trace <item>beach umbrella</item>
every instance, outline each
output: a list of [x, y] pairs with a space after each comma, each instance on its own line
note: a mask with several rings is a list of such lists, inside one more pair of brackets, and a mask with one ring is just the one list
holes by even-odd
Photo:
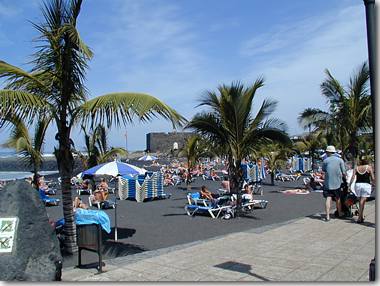
[[145, 155], [141, 157], [137, 160], [142, 161], [150, 161], [157, 160], [158, 158], [152, 155]]
[[[101, 164], [82, 172], [80, 176], [89, 175], [109, 175], [114, 177], [121, 176], [127, 176], [142, 175], [147, 172], [145, 169], [129, 164], [118, 161], [114, 160], [116, 161]], [[117, 241], [117, 204], [115, 200], [115, 241]]]
[[120, 176], [130, 175], [134, 176], [135, 175], [142, 175], [146, 173], [147, 172], [145, 169], [129, 164], [118, 161], [111, 161], [113, 162], [104, 163], [91, 168], [81, 173], [81, 176], [88, 175], [108, 175], [116, 177], [117, 176], [122, 175]]

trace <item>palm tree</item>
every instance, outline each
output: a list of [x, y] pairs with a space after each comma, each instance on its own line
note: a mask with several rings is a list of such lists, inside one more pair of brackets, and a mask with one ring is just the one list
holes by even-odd
[[210, 151], [209, 146], [205, 140], [200, 137], [196, 135], [195, 135], [188, 137], [185, 141], [184, 147], [182, 149], [177, 156], [182, 157], [186, 157], [187, 161], [188, 172], [187, 189], [191, 189], [191, 172], [194, 167], [199, 160], [203, 157], [210, 157], [214, 154]]
[[298, 151], [303, 152], [308, 152], [312, 160], [313, 167], [315, 163], [315, 159], [318, 157], [317, 150], [325, 148], [327, 145], [327, 141], [325, 136], [323, 132], [319, 131], [314, 131], [316, 132], [310, 133], [305, 136], [299, 141], [294, 143], [294, 146]]
[[368, 88], [369, 71], [366, 63], [363, 63], [354, 76], [350, 80], [346, 90], [332, 75], [328, 70], [325, 71], [327, 76], [326, 80], [321, 85], [322, 95], [328, 100], [329, 108], [328, 112], [319, 109], [309, 108], [302, 112], [299, 117], [300, 124], [305, 128], [314, 127], [314, 130], [324, 131], [328, 144], [333, 144], [339, 146], [345, 156], [348, 152], [354, 159], [357, 155], [358, 145], [358, 131], [368, 131], [371, 127], [371, 99]]
[[81, 128], [83, 132], [85, 137], [85, 141], [86, 151], [87, 155], [82, 154], [81, 152], [76, 150], [75, 153], [81, 158], [83, 167], [87, 169], [102, 163], [108, 162], [118, 155], [123, 156], [127, 155], [127, 151], [123, 148], [120, 148], [108, 147], [108, 140], [105, 127], [100, 124], [95, 128], [91, 127], [91, 133], [88, 133], [86, 127], [82, 125]]
[[45, 136], [47, 128], [51, 119], [51, 118], [40, 117], [35, 126], [34, 134], [33, 139], [29, 133], [29, 129], [26, 123], [17, 115], [13, 114], [14, 115], [8, 115], [5, 122], [6, 126], [11, 125], [10, 137], [3, 145], [3, 147], [15, 149], [14, 150], [22, 156], [25, 164], [33, 168], [34, 180], [34, 185], [37, 186], [38, 173], [40, 170], [43, 160], [42, 154], [42, 150], [44, 145]]
[[266, 119], [275, 110], [276, 102], [269, 100], [264, 101], [254, 117], [252, 113], [252, 103], [257, 90], [263, 86], [265, 80], [258, 78], [253, 85], [246, 87], [242, 84], [238, 82], [230, 84], [231, 86], [223, 85], [219, 86], [217, 92], [209, 91], [203, 96], [198, 106], [207, 106], [210, 110], [207, 112], [199, 113], [188, 123], [187, 128], [191, 128], [215, 144], [222, 146], [227, 153], [231, 192], [238, 194], [238, 206], [240, 206], [241, 200], [240, 192], [243, 181], [243, 172], [241, 166], [242, 159], [247, 156], [260, 145], [275, 141], [289, 143], [290, 140], [285, 131], [285, 124], [275, 119]]
[[[264, 158], [265, 156], [267, 166], [269, 170], [269, 172], [271, 176], [271, 185], [274, 185], [276, 170], [280, 169], [284, 167], [285, 167], [287, 160], [293, 151], [290, 147], [289, 145], [285, 145], [276, 143], [274, 144], [269, 144], [261, 147], [259, 151], [255, 153], [256, 160], [259, 158]], [[258, 157], [256, 156], [259, 155]]]
[[10, 112], [16, 114], [25, 120], [32, 119], [38, 114], [45, 114], [52, 117], [57, 129], [55, 138], [58, 142], [58, 148], [54, 148], [61, 180], [63, 213], [65, 220], [64, 231], [65, 235], [64, 244], [65, 250], [69, 253], [77, 252], [76, 237], [76, 231], [73, 212], [70, 180], [73, 174], [73, 142], [71, 138], [71, 129], [79, 123], [96, 125], [100, 123], [109, 128], [114, 125], [126, 124], [130, 122], [136, 117], [142, 121], [147, 121], [158, 115], [170, 120], [174, 127], [184, 123], [185, 119], [174, 110], [158, 99], [146, 94], [136, 93], [111, 93], [87, 100], [87, 91], [84, 84], [87, 64], [93, 55], [91, 50], [82, 40], [76, 26], [81, 7], [82, 0], [53, 0], [45, 3], [43, 8], [44, 24], [33, 24], [40, 34], [38, 50], [34, 55], [33, 68], [28, 72], [2, 61], [0, 63], [0, 77], [4, 77], [9, 81], [4, 90], [0, 90], [0, 116], [5, 119]]

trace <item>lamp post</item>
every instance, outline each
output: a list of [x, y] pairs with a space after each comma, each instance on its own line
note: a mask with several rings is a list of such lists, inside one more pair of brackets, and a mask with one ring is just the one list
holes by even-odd
[[374, 146], [376, 146], [375, 142], [376, 140], [375, 130], [376, 130], [375, 122], [376, 110], [376, 101], [377, 95], [375, 79], [376, 79], [376, 39], [375, 4], [375, 0], [363, 0], [365, 5], [366, 15], [367, 36], [368, 54], [369, 63], [370, 81], [371, 98], [372, 112], [372, 122], [373, 130]]

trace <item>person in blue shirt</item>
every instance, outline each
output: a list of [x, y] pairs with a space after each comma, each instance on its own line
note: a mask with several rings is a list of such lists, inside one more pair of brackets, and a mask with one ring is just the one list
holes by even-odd
[[343, 215], [341, 207], [341, 186], [343, 182], [343, 176], [346, 177], [346, 171], [344, 161], [340, 158], [334, 155], [336, 151], [334, 146], [327, 146], [326, 150], [327, 158], [323, 160], [322, 169], [325, 175], [323, 193], [324, 198], [326, 198], [325, 209], [326, 207], [326, 216], [324, 219], [327, 223], [330, 219], [330, 210], [332, 198], [335, 198], [338, 215], [340, 217], [344, 216]]

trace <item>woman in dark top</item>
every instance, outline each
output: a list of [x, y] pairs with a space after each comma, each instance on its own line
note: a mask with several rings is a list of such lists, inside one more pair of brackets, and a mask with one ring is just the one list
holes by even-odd
[[363, 212], [365, 204], [367, 197], [370, 197], [372, 189], [372, 184], [373, 186], [375, 181], [373, 172], [372, 167], [368, 165], [368, 161], [362, 158], [359, 163], [359, 164], [354, 170], [354, 172], [350, 182], [350, 186], [356, 178], [355, 189], [356, 194], [359, 199], [359, 214], [357, 222], [361, 224], [364, 220]]

